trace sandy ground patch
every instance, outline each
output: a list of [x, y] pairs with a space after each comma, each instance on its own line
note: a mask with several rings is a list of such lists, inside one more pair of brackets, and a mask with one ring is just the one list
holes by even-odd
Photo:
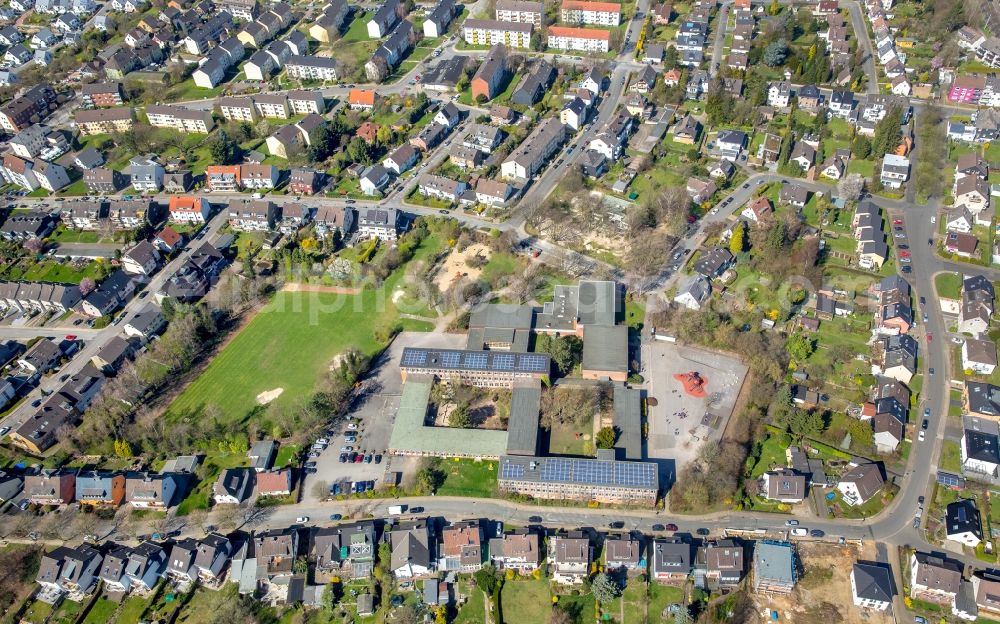
[[335, 356], [331, 361], [329, 366], [329, 370], [333, 371], [337, 369], [343, 360], [344, 354], [342, 353]]
[[266, 405], [279, 397], [283, 393], [284, 389], [279, 387], [268, 391], [261, 392], [256, 396], [256, 400], [259, 405]]
[[887, 624], [892, 622], [892, 615], [871, 611], [864, 611], [853, 606], [850, 577], [853, 564], [858, 560], [877, 561], [876, 546], [868, 541], [862, 546], [842, 545], [820, 542], [800, 542], [796, 547], [804, 569], [802, 576], [791, 596], [753, 596], [760, 614], [769, 622], [771, 609], [778, 611], [780, 622], [800, 623]]
[[404, 295], [405, 297], [405, 292], [403, 288], [398, 288], [393, 292], [391, 300], [395, 305]]
[[466, 275], [470, 281], [477, 279], [481, 273], [481, 269], [471, 267], [466, 263], [466, 259], [479, 255], [489, 260], [491, 250], [484, 244], [477, 243], [471, 245], [461, 252], [453, 250], [445, 260], [435, 276], [434, 282], [440, 292], [446, 292], [451, 285], [458, 279]]

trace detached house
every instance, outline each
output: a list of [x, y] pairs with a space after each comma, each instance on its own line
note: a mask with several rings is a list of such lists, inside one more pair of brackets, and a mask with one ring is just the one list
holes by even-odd
[[956, 561], [921, 552], [914, 552], [910, 559], [910, 594], [912, 598], [947, 606], [953, 605], [959, 592], [962, 581], [962, 564]]
[[480, 569], [484, 563], [486, 556], [482, 525], [477, 521], [465, 521], [452, 524], [442, 530], [440, 555], [437, 569], [448, 572], [474, 572]]
[[992, 374], [997, 365], [997, 351], [995, 343], [987, 339], [964, 338], [962, 349], [962, 370], [971, 371], [975, 374], [987, 376]]
[[514, 532], [489, 540], [489, 552], [492, 564], [499, 570], [513, 569], [520, 574], [529, 574], [541, 565], [541, 540], [538, 534], [526, 529], [520, 529]]
[[603, 552], [605, 569], [609, 571], [623, 570], [627, 573], [645, 571], [645, 550], [643, 541], [639, 538], [626, 535], [609, 536], [605, 539]]
[[879, 611], [886, 611], [892, 603], [895, 593], [891, 567], [885, 564], [863, 561], [858, 561], [853, 567], [851, 577], [852, 598], [854, 605], [861, 608]]
[[397, 579], [406, 579], [429, 576], [436, 570], [436, 558], [435, 539], [431, 528], [427, 521], [423, 519], [399, 524], [390, 531], [389, 542], [391, 550], [390, 569]]
[[327, 582], [334, 577], [367, 579], [372, 573], [378, 545], [375, 523], [369, 520], [323, 528], [311, 529], [309, 557], [314, 563], [317, 581]]
[[969, 333], [975, 336], [979, 336], [988, 331], [995, 304], [995, 294], [993, 284], [982, 275], [968, 277], [963, 280], [962, 296], [959, 314], [959, 331], [963, 333]]
[[650, 553], [650, 579], [660, 584], [679, 585], [686, 583], [693, 569], [692, 560], [692, 545], [676, 537], [669, 539], [657, 539], [652, 542]]
[[963, 433], [961, 441], [961, 463], [963, 471], [997, 477], [1000, 466], [1000, 429], [997, 422], [974, 416], [964, 416], [963, 421]]
[[715, 542], [711, 542], [699, 549], [697, 556], [696, 567], [703, 567], [705, 571], [704, 577], [706, 587], [712, 591], [725, 591], [735, 587], [742, 581], [745, 571], [745, 554], [743, 545], [731, 539], [725, 539]]
[[884, 479], [881, 466], [875, 463], [869, 462], [856, 463], [852, 462], [850, 470], [842, 476], [837, 488], [847, 505], [856, 506], [862, 505], [875, 496], [879, 494], [884, 484]]
[[548, 561], [553, 580], [558, 583], [565, 584], [581, 584], [585, 578], [589, 575], [593, 552], [593, 548], [588, 537], [584, 533], [576, 532], [565, 536], [555, 536], [550, 539], [548, 549]]
[[945, 519], [946, 539], [957, 542], [970, 548], [976, 548], [983, 540], [982, 521], [974, 500], [970, 499], [961, 499], [948, 504], [946, 508]]

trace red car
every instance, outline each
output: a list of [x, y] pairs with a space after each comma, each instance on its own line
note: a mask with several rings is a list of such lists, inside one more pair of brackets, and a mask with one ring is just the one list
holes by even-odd
[[678, 531], [678, 527], [676, 524], [670, 523], [665, 526], [666, 530], [675, 532]]
[[933, 338], [933, 334], [932, 333], [928, 333], [926, 337], [928, 342], [931, 342]]
[[904, 250], [899, 252], [899, 255], [904, 258], [909, 258], [910, 256], [910, 252]]
[[903, 220], [899, 219], [895, 219], [893, 222], [894, 225], [901, 225], [903, 224]]
[[76, 340], [78, 336], [74, 335], [66, 335], [65, 338], [65, 340], [70, 341]]

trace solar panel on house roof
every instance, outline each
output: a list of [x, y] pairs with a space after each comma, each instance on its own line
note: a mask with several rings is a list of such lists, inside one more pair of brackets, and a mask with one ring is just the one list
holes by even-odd
[[458, 368], [461, 361], [461, 353], [452, 351], [446, 351], [440, 353], [442, 365], [447, 368]]

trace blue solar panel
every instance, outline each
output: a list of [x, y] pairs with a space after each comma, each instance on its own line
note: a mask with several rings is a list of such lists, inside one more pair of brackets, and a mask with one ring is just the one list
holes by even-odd
[[545, 371], [548, 367], [549, 359], [547, 356], [535, 355], [521, 355], [518, 367], [521, 370], [539, 372]]
[[505, 462], [501, 464], [500, 477], [502, 479], [519, 479], [524, 477], [524, 465], [516, 463]]
[[514, 355], [509, 353], [498, 353], [493, 356], [493, 364], [492, 368], [498, 370], [510, 370], [514, 368], [516, 359]]
[[489, 358], [486, 352], [465, 353], [463, 368], [470, 368], [483, 369], [487, 368], [487, 364]]
[[962, 485], [965, 480], [961, 477], [952, 473], [937, 471], [937, 483], [950, 487], [957, 487]]
[[442, 365], [447, 368], [457, 368], [460, 366], [461, 358], [461, 353], [457, 352], [442, 352], [440, 354]]
[[420, 350], [411, 350], [409, 349], [404, 352], [402, 364], [404, 366], [422, 365], [426, 363], [427, 357], [427, 352]]

